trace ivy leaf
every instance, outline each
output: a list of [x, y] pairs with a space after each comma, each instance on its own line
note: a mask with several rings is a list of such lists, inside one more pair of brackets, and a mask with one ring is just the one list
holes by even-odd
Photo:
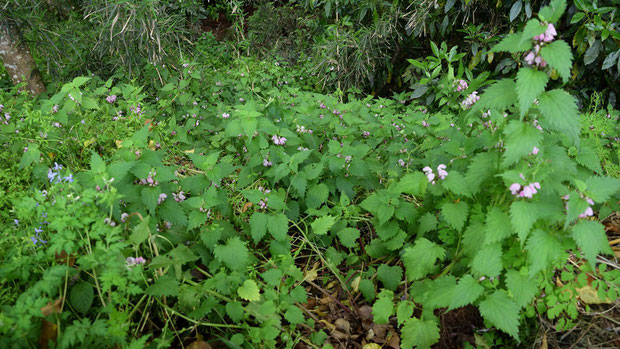
[[395, 291], [402, 280], [403, 274], [402, 268], [398, 266], [389, 266], [385, 264], [381, 264], [377, 270], [377, 280], [381, 281], [384, 287], [390, 290]]
[[243, 305], [239, 302], [233, 301], [231, 302], [227, 302], [225, 308], [226, 312], [230, 318], [233, 322], [238, 323], [243, 319], [244, 314], [244, 310]]
[[479, 307], [480, 312], [484, 319], [496, 327], [512, 336], [519, 341], [518, 331], [519, 323], [519, 307], [504, 291], [498, 290], [493, 293], [480, 302]]
[[538, 289], [536, 281], [532, 279], [527, 276], [521, 274], [515, 270], [511, 270], [506, 273], [506, 284], [508, 289], [516, 301], [518, 306], [522, 308], [528, 305], [533, 298], [538, 293]]
[[372, 308], [373, 319], [376, 324], [387, 324], [389, 321], [389, 317], [393, 314], [394, 308], [393, 300], [394, 296], [393, 292], [389, 290], [383, 290], [379, 295]]
[[509, 166], [517, 162], [521, 158], [529, 154], [532, 150], [534, 146], [539, 146], [543, 138], [543, 134], [531, 125], [515, 120], [509, 122], [506, 126], [504, 133], [506, 136], [506, 150], [504, 156], [504, 165]]
[[487, 245], [483, 246], [475, 256], [471, 263], [472, 271], [478, 275], [492, 277], [494, 277], [500, 274], [503, 268], [502, 259], [502, 250], [501, 246], [498, 242], [497, 244]]
[[445, 250], [440, 246], [424, 238], [421, 238], [416, 241], [415, 246], [406, 248], [402, 256], [405, 268], [406, 268], [406, 274], [409, 281], [417, 280], [422, 278], [432, 270], [437, 260], [441, 260], [445, 255]]
[[332, 216], [328, 215], [327, 216], [323, 216], [316, 219], [311, 225], [313, 233], [317, 235], [326, 235], [329, 230], [335, 223], [337, 218]]
[[246, 267], [249, 262], [249, 254], [244, 242], [243, 243], [239, 237], [234, 237], [229, 239], [225, 245], [215, 245], [214, 252], [215, 257], [225, 265], [232, 270], [238, 271]]
[[268, 215], [264, 213], [258, 212], [254, 212], [250, 219], [250, 223], [251, 233], [254, 243], [258, 242], [263, 238], [267, 231], [268, 219]]
[[573, 144], [578, 145], [580, 129], [579, 120], [579, 115], [576, 103], [575, 98], [563, 90], [555, 89], [541, 94], [539, 98], [539, 103], [538, 107], [545, 121], [551, 129], [555, 130], [567, 135]]
[[250, 280], [248, 279], [238, 288], [237, 292], [240, 297], [245, 300], [251, 302], [260, 300], [260, 292], [259, 288], [257, 284], [254, 280]]
[[565, 84], [569, 80], [573, 57], [570, 47], [564, 40], [556, 40], [543, 46], [540, 52], [541, 57], [553, 68], [556, 69], [558, 73], [562, 78]]
[[485, 244], [490, 244], [495, 242], [499, 242], [503, 240], [514, 233], [512, 228], [510, 219], [509, 215], [497, 207], [492, 207], [487, 214], [485, 223]]
[[549, 266], [550, 262], [558, 258], [559, 254], [563, 249], [562, 244], [553, 236], [548, 233], [541, 230], [536, 230], [531, 233], [526, 245], [526, 249], [528, 254], [528, 259], [530, 262], [529, 273], [530, 276], [534, 276], [538, 272], [545, 269]]
[[480, 283], [470, 275], [468, 274], [462, 277], [459, 281], [453, 292], [452, 298], [448, 310], [456, 309], [475, 302], [480, 296], [484, 292], [484, 287], [480, 285]]
[[425, 349], [429, 348], [439, 340], [439, 330], [437, 322], [434, 320], [428, 320], [424, 321], [417, 318], [411, 318], [405, 322], [405, 324], [401, 330], [402, 343], [401, 346], [402, 349], [410, 349], [415, 346], [418, 349]]
[[586, 220], [581, 220], [572, 227], [572, 236], [594, 269], [596, 261], [596, 256], [600, 253], [604, 252], [613, 255], [613, 253], [607, 239], [604, 226], [598, 222]]
[[283, 241], [288, 235], [288, 219], [286, 215], [282, 213], [275, 215], [269, 215], [267, 219], [268, 223], [267, 227], [269, 231], [274, 238], [279, 241]]
[[442, 207], [442, 214], [447, 223], [457, 231], [461, 231], [465, 224], [466, 219], [467, 220], [469, 208], [466, 202], [462, 201], [456, 203], [445, 203]]
[[525, 115], [536, 98], [544, 91], [549, 78], [549, 76], [543, 71], [536, 70], [528, 67], [525, 67], [520, 69], [517, 75], [516, 86], [516, 90], [518, 98], [520, 113], [521, 117], [525, 116]]
[[155, 297], [172, 296], [178, 296], [178, 281], [167, 273], [166, 275], [159, 277], [155, 283], [149, 286], [146, 290], [147, 294]]
[[531, 229], [534, 224], [538, 218], [536, 208], [534, 204], [521, 200], [512, 203], [510, 210], [510, 216], [512, 225], [516, 232], [520, 240], [522, 245], [526, 242], [527, 236]]

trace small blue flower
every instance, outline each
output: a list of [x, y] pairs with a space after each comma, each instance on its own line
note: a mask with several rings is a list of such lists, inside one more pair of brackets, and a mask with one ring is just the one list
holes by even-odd
[[32, 241], [34, 245], [36, 245], [38, 241], [33, 235], [31, 238], [31, 242]]
[[48, 174], [47, 176], [50, 182], [51, 183], [52, 183], [54, 179], [58, 174], [58, 173], [52, 171], [52, 169], [48, 169]]
[[37, 234], [42, 232], [43, 230], [42, 231], [41, 227], [37, 228], [35, 228], [35, 231]]
[[19, 225], [19, 220], [18, 219], [14, 219], [14, 223], [15, 225]]
[[57, 163], [57, 162], [53, 163], [56, 165], [53, 167], [54, 168], [52, 169], [57, 171], [63, 168], [63, 166]]
[[73, 175], [71, 174], [67, 175], [69, 176], [63, 177], [63, 180], [69, 183], [72, 183], [73, 181]]

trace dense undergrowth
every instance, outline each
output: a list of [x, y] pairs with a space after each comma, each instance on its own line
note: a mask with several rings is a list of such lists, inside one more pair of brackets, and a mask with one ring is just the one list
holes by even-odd
[[[578, 295], [586, 288], [602, 301], [617, 301], [620, 279], [601, 220], [620, 208], [619, 113], [616, 109], [577, 108], [576, 99], [561, 88], [571, 77], [572, 50], [553, 33], [565, 7], [557, 0], [519, 31], [506, 37], [492, 52], [508, 51], [521, 61], [517, 74], [496, 80], [464, 69], [452, 49], [433, 47], [438, 59], [449, 59], [427, 89], [436, 96], [425, 104], [404, 94], [387, 99], [314, 93], [321, 78], [284, 62], [231, 57], [222, 45], [201, 45], [196, 60], [173, 67], [153, 66], [145, 69], [145, 83], [127, 82], [119, 75], [104, 81], [95, 76], [79, 77], [39, 100], [11, 89], [1, 92], [3, 118], [0, 127], [1, 188], [0, 347], [198, 347], [199, 343], [231, 348], [354, 347], [353, 343], [425, 348], [445, 339], [440, 337], [444, 314], [459, 308], [473, 310], [480, 319], [472, 331], [477, 347], [513, 347], [534, 343], [537, 319], [544, 316], [560, 330], [574, 327], [579, 308], [589, 307]], [[373, 329], [373, 336], [352, 329]]]

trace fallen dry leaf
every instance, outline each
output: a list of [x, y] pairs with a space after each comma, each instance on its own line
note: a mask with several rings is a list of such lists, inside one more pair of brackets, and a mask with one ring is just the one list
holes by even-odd
[[200, 340], [193, 342], [185, 348], [190, 349], [212, 349], [211, 345], [208, 343], [204, 341]]

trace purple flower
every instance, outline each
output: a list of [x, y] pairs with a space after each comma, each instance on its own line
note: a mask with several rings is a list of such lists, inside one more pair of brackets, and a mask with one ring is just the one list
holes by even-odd
[[115, 95], [111, 95], [106, 97], [106, 101], [111, 104], [116, 102], [117, 96]]
[[53, 168], [52, 169], [57, 171], [63, 168], [63, 166], [57, 163], [57, 162], [53, 163], [55, 164]]
[[524, 59], [528, 65], [533, 65], [536, 57], [535, 53], [532, 51], [530, 51], [524, 58]]
[[19, 220], [18, 219], [14, 219], [14, 223], [15, 225], [19, 225]]
[[537, 155], [539, 151], [539, 147], [538, 149], [536, 146], [534, 146], [532, 152], [529, 154], [533, 155]]
[[432, 168], [431, 168], [428, 166], [427, 166], [423, 168], [423, 171], [427, 177], [429, 182], [434, 185], [435, 183], [434, 178], [435, 180], [435, 175], [433, 172]]
[[264, 159], [263, 162], [263, 166], [266, 167], [271, 167], [273, 165], [272, 162], [267, 159]]
[[59, 105], [54, 105], [52, 109], [53, 112], [56, 113], [57, 113], [59, 109]]
[[63, 179], [64, 181], [69, 183], [73, 183], [74, 179], [73, 181], [73, 176], [74, 175], [70, 174], [67, 176], [63, 177]]
[[230, 117], [230, 114], [228, 113], [223, 113], [222, 116], [222, 118], [226, 119]]
[[464, 80], [457, 80], [455, 81], [456, 87], [456, 91], [459, 92], [466, 90], [468, 87], [468, 83]]
[[160, 205], [167, 197], [168, 196], [164, 193], [161, 193], [158, 198], [157, 204]]
[[276, 135], [273, 135], [272, 139], [275, 145], [285, 145], [285, 144], [287, 140], [285, 137], [280, 137]]
[[513, 183], [509, 188], [510, 192], [511, 190], [512, 195], [518, 195], [519, 192], [521, 188], [521, 185], [517, 183]]
[[423, 127], [428, 127], [431, 125], [425, 120], [424, 119], [421, 123]]
[[462, 103], [462, 104], [465, 108], [469, 108], [481, 98], [477, 95], [477, 91], [473, 91]]
[[52, 171], [52, 169], [48, 169], [48, 174], [47, 176], [50, 182], [51, 184], [52, 182], [58, 174], [58, 173]]
[[370, 136], [370, 132], [367, 131], [363, 131], [362, 135], [364, 138], [368, 138]]
[[41, 227], [33, 229], [35, 230], [35, 234], [36, 232], [37, 234], [42, 232], [43, 230], [42, 231]]
[[445, 164], [440, 164], [437, 169], [438, 175], [439, 176], [441, 180], [443, 180], [447, 177], [448, 173], [446, 170], [445, 172], [446, 166]]
[[405, 167], [406, 165], [405, 161], [402, 159], [398, 159], [398, 163], [401, 167]]
[[124, 222], [122, 223], [126, 222], [129, 216], [129, 214], [127, 213], [122, 213], [121, 216], [121, 222]]

